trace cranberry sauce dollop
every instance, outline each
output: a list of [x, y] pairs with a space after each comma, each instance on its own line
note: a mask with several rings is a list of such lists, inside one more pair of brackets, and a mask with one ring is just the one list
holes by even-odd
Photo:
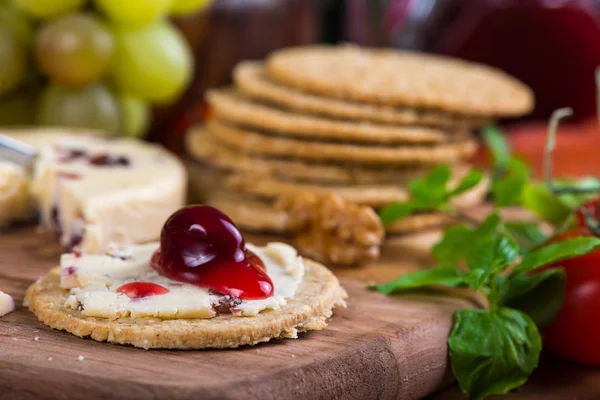
[[117, 292], [122, 293], [133, 299], [142, 298], [155, 295], [162, 295], [168, 293], [169, 289], [163, 287], [157, 284], [150, 282], [131, 282], [120, 286], [117, 290]]
[[246, 248], [244, 240], [236, 225], [222, 212], [212, 207], [203, 205], [195, 205], [186, 207], [174, 213], [166, 222], [162, 229], [160, 250], [156, 252], [152, 258], [152, 267], [162, 275], [174, 280], [181, 281], [217, 291], [222, 294], [241, 299], [263, 299], [273, 295], [273, 284], [266, 273], [264, 265], [260, 258]]

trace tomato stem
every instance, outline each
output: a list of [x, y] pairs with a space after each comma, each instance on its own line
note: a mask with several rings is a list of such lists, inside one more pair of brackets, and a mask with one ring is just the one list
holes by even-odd
[[544, 158], [543, 162], [544, 178], [547, 188], [556, 195], [561, 193], [566, 189], [571, 189], [566, 187], [556, 188], [552, 180], [552, 166], [553, 156], [556, 145], [556, 137], [560, 121], [573, 115], [573, 110], [570, 108], [562, 108], [554, 111], [551, 116], [548, 126], [548, 129], [545, 148]]
[[[573, 112], [571, 108], [562, 108], [554, 111], [550, 119], [548, 126], [548, 131], [544, 155], [544, 181], [549, 191], [555, 195], [568, 194], [585, 194], [600, 193], [600, 180], [593, 178], [591, 182], [586, 182], [586, 184], [566, 185], [556, 186], [552, 178], [552, 168], [553, 156], [556, 145], [556, 138], [560, 121], [571, 116]], [[595, 76], [600, 80], [600, 75]], [[600, 113], [600, 105], [599, 110]]]

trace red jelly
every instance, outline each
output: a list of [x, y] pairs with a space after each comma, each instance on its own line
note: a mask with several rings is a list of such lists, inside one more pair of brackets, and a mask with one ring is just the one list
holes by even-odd
[[243, 299], [263, 299], [273, 295], [273, 285], [260, 258], [245, 248], [245, 242], [240, 232], [233, 222], [222, 212], [212, 207], [196, 205], [183, 208], [172, 215], [165, 224], [161, 233], [161, 248], [152, 259], [152, 267], [161, 274], [172, 279], [215, 290], [225, 295]]
[[169, 289], [154, 283], [150, 282], [133, 282], [122, 285], [118, 288], [117, 292], [124, 294], [133, 299], [137, 299], [155, 295], [160, 295], [168, 293]]

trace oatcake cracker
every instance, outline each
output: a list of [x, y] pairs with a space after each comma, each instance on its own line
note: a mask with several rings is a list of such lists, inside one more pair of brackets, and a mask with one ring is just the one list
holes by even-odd
[[[293, 229], [293, 221], [286, 212], [276, 207], [275, 203], [283, 197], [288, 197], [296, 193], [310, 192], [320, 194], [331, 192], [339, 195], [343, 200], [378, 208], [400, 201], [406, 201], [409, 197], [408, 191], [399, 185], [332, 186], [327, 186], [312, 184], [303, 184], [292, 182], [282, 182], [268, 177], [253, 181], [242, 174], [227, 177], [223, 179], [223, 189], [211, 197], [210, 203], [235, 217], [237, 222], [246, 229], [253, 231], [263, 231], [279, 233], [291, 233]], [[445, 213], [432, 211], [416, 214], [385, 226], [386, 232], [390, 234], [403, 234], [443, 226], [456, 221]], [[462, 209], [467, 209], [478, 206], [483, 202], [488, 191], [490, 183], [489, 178], [485, 177], [482, 182], [472, 189], [452, 200], [455, 207]], [[451, 184], [456, 184], [467, 173], [467, 169], [453, 177]]]
[[210, 199], [209, 204], [219, 209], [236, 221], [236, 225], [245, 231], [291, 235], [293, 231], [293, 224], [287, 212], [276, 208], [272, 202], [266, 202], [250, 198], [234, 192], [221, 192]]
[[294, 88], [330, 97], [370, 103], [419, 108], [433, 108], [448, 112], [477, 116], [520, 116], [532, 110], [534, 101], [532, 92], [525, 84], [495, 68], [446, 57], [386, 49], [367, 49], [348, 45], [344, 46], [316, 46], [282, 49], [269, 56], [266, 63], [267, 73], [270, 78]]
[[[260, 175], [269, 175], [282, 180], [289, 180], [303, 182], [338, 184], [385, 183], [407, 184], [412, 179], [423, 177], [428, 172], [430, 168], [416, 167], [372, 167], [356, 165], [313, 163], [295, 160], [260, 158], [244, 153], [234, 151], [225, 146], [216, 144], [212, 133], [202, 127], [196, 127], [186, 135], [186, 148], [189, 155], [194, 159], [223, 170], [236, 172], [251, 171]], [[454, 170], [468, 170], [468, 166], [464, 164], [453, 165]]]
[[415, 167], [457, 162], [468, 158], [474, 154], [477, 148], [477, 142], [473, 138], [459, 139], [455, 142], [432, 146], [373, 146], [339, 143], [311, 142], [288, 138], [279, 138], [229, 126], [217, 120], [213, 119], [207, 122], [207, 128], [214, 133], [217, 143], [223, 144], [240, 152], [269, 157], [278, 157], [318, 161], [331, 161], [386, 166], [397, 165], [411, 165]]
[[292, 111], [319, 115], [331, 118], [359, 121], [369, 121], [387, 124], [409, 125], [432, 126], [457, 129], [469, 129], [483, 126], [488, 122], [485, 118], [465, 116], [434, 110], [420, 109], [354, 102], [312, 94], [284, 86], [272, 80], [266, 75], [263, 63], [255, 62], [242, 62], [235, 67], [233, 75], [237, 88], [247, 95], [260, 100], [274, 104]]
[[449, 215], [439, 212], [431, 212], [427, 213], [421, 213], [409, 216], [384, 227], [388, 236], [408, 234], [446, 226], [457, 221]]
[[231, 89], [222, 89], [209, 91], [206, 97], [215, 116], [221, 120], [240, 126], [269, 131], [280, 136], [288, 136], [309, 139], [333, 141], [345, 141], [367, 143], [441, 143], [452, 139], [452, 135], [447, 132], [435, 128], [378, 124], [365, 122], [359, 123], [355, 121], [350, 122], [294, 113], [259, 104]]
[[282, 195], [288, 195], [297, 192], [310, 192], [320, 194], [331, 192], [338, 194], [343, 200], [362, 205], [378, 207], [397, 202], [402, 202], [408, 200], [409, 196], [408, 191], [399, 185], [361, 185], [339, 186], [325, 186], [307, 183], [286, 182], [267, 177], [255, 180], [250, 179], [251, 175], [245, 174], [237, 174], [225, 178], [223, 185], [232, 191], [239, 192], [258, 197], [267, 200], [273, 200]]
[[210, 319], [179, 319], [163, 320], [155, 318], [140, 318], [124, 317], [113, 319], [94, 318], [83, 316], [81, 312], [62, 306], [69, 295], [69, 290], [60, 288], [60, 270], [56, 268], [28, 288], [24, 302], [41, 322], [55, 329], [64, 330], [80, 337], [89, 337], [97, 341], [129, 345], [146, 349], [155, 348], [180, 349], [233, 348], [245, 345], [252, 345], [278, 338], [295, 338], [298, 332], [324, 329], [335, 307], [345, 307], [346, 293], [333, 273], [323, 266], [305, 258], [305, 274], [296, 294], [280, 310], [264, 312], [252, 317], [236, 317], [229, 314], [222, 314]]
[[[352, 185], [321, 185], [313, 183], [305, 183], [282, 181], [272, 177], [264, 177], [260, 179], [252, 179], [253, 175], [246, 172], [224, 177], [222, 185], [225, 190], [242, 193], [265, 200], [276, 200], [281, 196], [288, 196], [295, 193], [304, 192], [310, 192], [318, 194], [324, 194], [330, 192], [335, 193], [346, 201], [375, 208], [383, 207], [390, 204], [407, 201], [410, 196], [408, 190], [401, 184], [374, 184]], [[468, 207], [481, 203], [489, 185], [485, 178], [478, 186], [452, 200], [457, 207]], [[449, 186], [455, 186], [461, 178], [466, 175], [467, 171], [455, 172]]]
[[[215, 197], [210, 203], [229, 215], [236, 220], [236, 224], [245, 231], [268, 233], [291, 235], [293, 233], [292, 224], [289, 215], [284, 211], [276, 208], [272, 205], [264, 202], [244, 198], [244, 201], [236, 200], [234, 196]], [[385, 227], [386, 232], [386, 236], [402, 235], [440, 227], [453, 223], [455, 220], [447, 214], [432, 212], [412, 215]]]

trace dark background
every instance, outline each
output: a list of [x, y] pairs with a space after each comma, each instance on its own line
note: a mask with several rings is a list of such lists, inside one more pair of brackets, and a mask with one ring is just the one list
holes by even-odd
[[596, 107], [596, 90], [594, 82], [594, 70], [600, 63], [600, 2], [596, 0], [303, 0], [215, 0], [210, 10], [176, 21], [193, 47], [196, 59], [196, 77], [190, 88], [178, 103], [166, 109], [156, 110], [156, 118], [151, 134], [151, 139], [171, 140], [186, 129], [190, 122], [202, 118], [205, 112], [201, 101], [206, 88], [229, 84], [232, 67], [242, 59], [261, 59], [274, 50], [282, 47], [318, 43], [352, 42], [368, 46], [385, 46], [444, 54], [493, 65], [523, 80], [533, 88], [536, 95], [536, 110], [527, 119], [545, 121], [554, 109], [567, 106], [574, 107], [576, 122], [595, 117]]

